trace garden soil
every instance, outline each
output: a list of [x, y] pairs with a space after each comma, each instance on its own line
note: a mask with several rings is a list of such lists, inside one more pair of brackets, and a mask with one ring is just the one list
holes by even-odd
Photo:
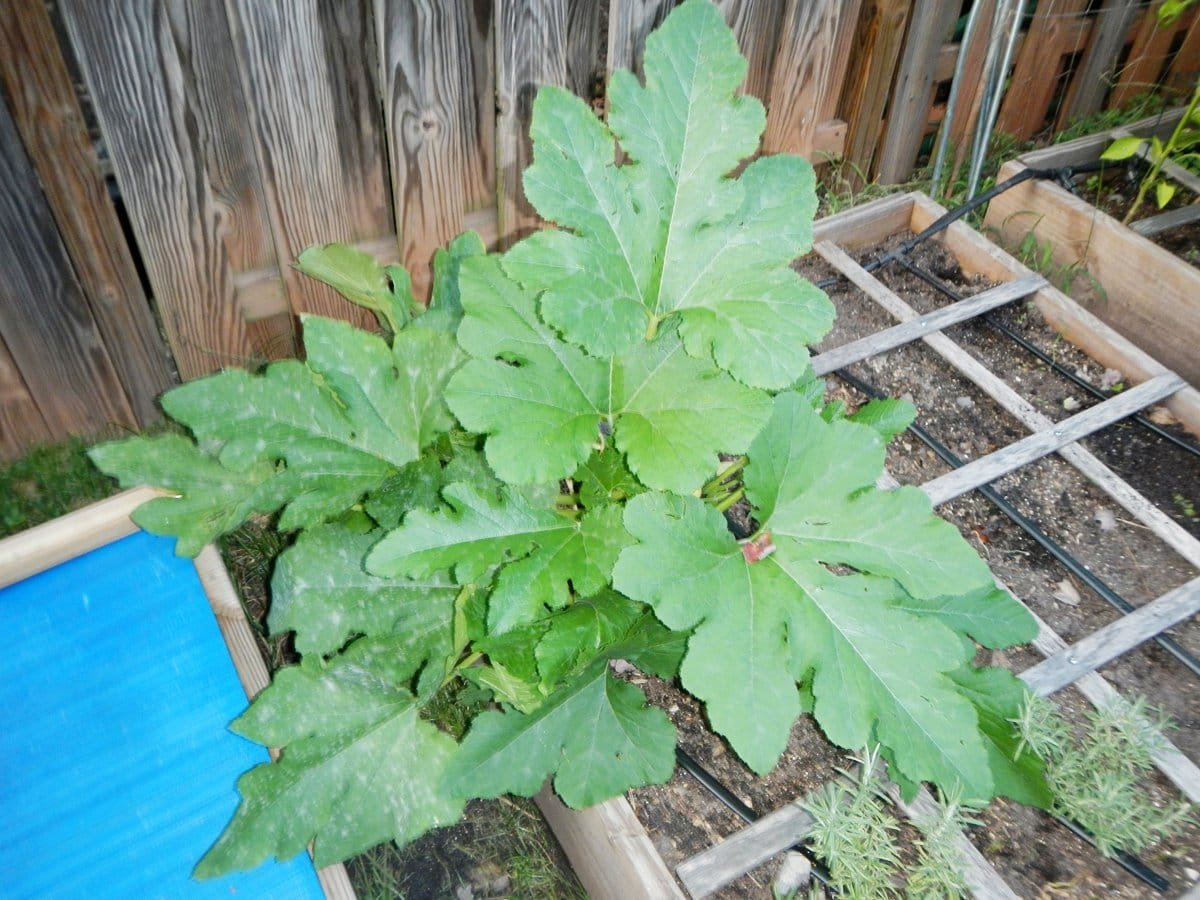
[[[994, 483], [1000, 493], [1130, 602], [1138, 606], [1195, 577], [1197, 572], [1061, 459], [1053, 456]], [[1041, 812], [1001, 800], [979, 816], [983, 824], [968, 835], [1020, 897], [1152, 897], [1155, 893]], [[1092, 593], [980, 495], [969, 494], [939, 508], [986, 559], [998, 577], [1070, 644], [1121, 615]], [[1026, 429], [921, 343], [901, 348], [852, 367], [854, 374], [891, 395], [908, 397], [918, 406], [918, 422], [966, 462], [1025, 436]], [[653, 701], [666, 709], [679, 730], [681, 746], [762, 815], [824, 785], [852, 760], [828, 743], [807, 717], [798, 723], [777, 769], [764, 778], [753, 777], [723, 741], [708, 730], [701, 707], [671, 684], [635, 675]], [[1200, 460], [1129, 421], [1112, 427], [1083, 443], [1194, 535], [1200, 536]], [[685, 773], [678, 771], [669, 783], [632, 791], [629, 799], [670, 867], [744, 825]], [[1125, 697], [1142, 696], [1169, 715], [1177, 727], [1168, 735], [1193, 760], [1200, 759], [1200, 685], [1191, 673], [1159, 647], [1148, 643], [1099, 670]], [[947, 332], [1053, 420], [1097, 402], [988, 325], [971, 323]], [[1093, 384], [1120, 382], [1121, 376], [1090, 360], [1048, 328], [1031, 302], [993, 314]], [[837, 325], [820, 347], [831, 348], [888, 327], [895, 322], [844, 281], [828, 291], [839, 310]], [[1183, 835], [1144, 853], [1143, 860], [1171, 881], [1170, 897], [1186, 893], [1200, 876], [1200, 830], [1193, 825]], [[921, 484], [949, 468], [911, 434], [903, 434], [889, 448], [888, 468], [902, 483]], [[922, 313], [946, 304], [947, 300], [915, 276], [894, 265], [877, 276]], [[990, 285], [965, 278], [951, 256], [934, 240], [915, 252], [917, 262], [970, 296]], [[717, 894], [720, 898], [767, 897], [781, 856]], [[1019, 672], [1041, 660], [1034, 650], [1018, 648], [992, 654], [985, 661]], [[1053, 697], [1076, 723], [1089, 705], [1070, 687]], [[1200, 654], [1200, 621], [1168, 631], [1192, 654]], [[865, 398], [833, 376], [826, 394], [856, 408]], [[1146, 788], [1157, 803], [1179, 796], [1157, 773]], [[816, 257], [808, 257], [801, 268], [814, 281], [832, 274]], [[858, 255], [864, 263], [885, 248], [871, 248]], [[1167, 422], [1165, 409], [1152, 414]]]

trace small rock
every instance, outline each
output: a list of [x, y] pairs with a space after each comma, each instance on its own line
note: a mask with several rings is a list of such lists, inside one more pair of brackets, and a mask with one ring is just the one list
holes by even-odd
[[1074, 411], [1080, 408], [1080, 401], [1072, 396], [1068, 396], [1062, 401], [1062, 405], [1065, 410], [1069, 412]]
[[495, 897], [506, 897], [511, 891], [511, 877], [505, 874], [494, 879], [488, 886], [490, 894]]
[[464, 883], [459, 885], [455, 892], [455, 896], [456, 900], [474, 900], [475, 896], [473, 888], [468, 883]]
[[673, 715], [679, 712], [679, 706], [676, 704], [672, 704], [668, 709], [668, 713]]
[[1184, 867], [1184, 875], [1192, 882], [1200, 881], [1200, 871], [1190, 867]]
[[1064, 579], [1056, 585], [1057, 590], [1052, 594], [1053, 598], [1065, 604], [1073, 607], [1078, 606], [1081, 601], [1080, 594], [1072, 582], [1068, 579]]
[[776, 896], [785, 896], [797, 893], [808, 885], [811, 878], [812, 870], [810, 861], [801, 853], [793, 851], [787, 853], [774, 879], [773, 888]]
[[1100, 379], [1100, 387], [1106, 390], [1110, 390], [1125, 380], [1123, 374], [1118, 370], [1106, 367]]
[[635, 666], [626, 660], [617, 658], [610, 660], [610, 667], [613, 673], [617, 675], [623, 675], [635, 671]]
[[1094, 517], [1098, 524], [1101, 531], [1111, 531], [1117, 529], [1117, 521], [1113, 512], [1109, 509], [1102, 507], [1097, 507]]
[[955, 400], [956, 405], [960, 408], [965, 409], [973, 408], [975, 406], [975, 402], [971, 397], [963, 395], [965, 396], [958, 396]]
[[1148, 419], [1158, 425], [1163, 426], [1178, 425], [1179, 421], [1166, 407], [1160, 406], [1155, 406], [1146, 413]]

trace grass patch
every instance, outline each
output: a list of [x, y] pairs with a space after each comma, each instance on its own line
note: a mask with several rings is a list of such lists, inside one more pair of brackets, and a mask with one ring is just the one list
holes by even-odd
[[0, 464], [0, 537], [8, 536], [110, 496], [119, 490], [116, 482], [96, 469], [85, 454], [90, 443], [78, 438], [55, 444], [44, 445], [11, 462]]

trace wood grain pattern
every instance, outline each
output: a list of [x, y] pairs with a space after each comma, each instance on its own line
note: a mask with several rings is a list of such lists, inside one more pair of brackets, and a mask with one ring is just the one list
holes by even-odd
[[617, 70], [628, 70], [641, 77], [643, 73], [642, 62], [645, 40], [649, 33], [659, 26], [676, 4], [675, 0], [610, 0], [609, 10], [606, 63], [608, 75]]
[[102, 338], [139, 425], [146, 426], [162, 417], [155, 400], [174, 381], [166, 345], [161, 338], [101, 174], [66, 64], [44, 3], [39, 0], [3, 0], [0, 4], [0, 75], [16, 126], [38, 178]]
[[958, 6], [939, 0], [915, 0], [900, 61], [893, 81], [886, 125], [880, 146], [877, 150], [877, 178], [885, 184], [897, 183], [908, 177], [915, 165], [928, 124], [929, 110], [933, 97], [934, 76], [941, 57], [941, 51], [958, 17]]
[[785, 0], [715, 0], [716, 5], [733, 31], [739, 47], [748, 64], [747, 78], [740, 91], [765, 101], [770, 95], [774, 60], [779, 41], [779, 32], [784, 15]]
[[675, 869], [693, 899], [706, 897], [770, 859], [774, 855], [794, 846], [804, 840], [813, 827], [815, 820], [801, 805], [806, 798], [801, 798], [771, 812], [729, 835], [725, 839], [690, 857]]
[[[1104, 288], [1105, 301], [1094, 306], [1096, 315], [1194, 385], [1200, 385], [1200, 359], [1195, 350], [1200, 344], [1200, 271], [1167, 250], [1151, 242], [1079, 198], [1049, 182], [1029, 181], [995, 199], [986, 220], [998, 229], [1006, 242], [1013, 246], [1031, 232], [1042, 242], [1048, 242], [1056, 265], [1083, 265]], [[1023, 167], [1017, 160], [1003, 166], [999, 178], [1011, 177]]]
[[203, 0], [170, 8], [144, 0], [119, 0], [101, 5], [81, 0], [64, 0], [61, 8], [79, 64], [85, 75], [160, 314], [160, 319], [181, 376], [187, 380], [257, 355], [235, 303], [233, 278], [235, 262], [261, 258], [263, 232], [246, 215], [246, 197], [255, 193], [251, 148], [239, 146], [236, 129], [221, 124], [235, 121], [244, 107], [233, 73], [220, 67], [221, 58], [232, 59], [220, 36], [228, 30], [219, 0]]
[[827, 97], [839, 93], [848, 58], [848, 45], [839, 45], [838, 38], [845, 17], [857, 17], [857, 3], [846, 4], [835, 0], [788, 0], [783, 14], [767, 98], [767, 121], [762, 147], [766, 153], [795, 153], [813, 160], [816, 131], [822, 119], [822, 103]]
[[20, 455], [31, 446], [51, 440], [52, 434], [40, 412], [6, 345], [0, 335], [0, 460], [14, 458]]
[[1138, 12], [1138, 0], [1104, 0], [1082, 59], [1074, 75], [1066, 97], [1056, 119], [1056, 128], [1062, 128], [1071, 121], [1096, 112], [1103, 108], [1104, 100], [1115, 82], [1117, 58]]
[[[471, 6], [415, 0], [375, 0], [383, 74], [388, 143], [390, 151], [394, 213], [400, 235], [401, 259], [412, 275], [415, 294], [422, 300], [428, 299], [433, 253], [464, 229], [464, 217], [494, 185], [491, 154], [495, 107], [489, 96], [491, 68], [480, 58], [479, 25], [490, 30], [491, 10], [488, 3]], [[482, 74], [487, 79], [483, 85], [474, 81]]]
[[587, 894], [593, 900], [685, 900], [683, 894], [624, 796], [619, 796], [583, 810], [574, 810], [564, 805], [548, 785], [535, 795], [534, 799], [557, 838]]
[[580, 0], [495, 0], [495, 67], [497, 106], [496, 130], [497, 212], [500, 244], [503, 248], [536, 228], [540, 222], [536, 213], [524, 198], [520, 177], [533, 158], [528, 133], [533, 101], [538, 88], [544, 84], [565, 87], [588, 100], [599, 68], [598, 60], [603, 46], [597, 5]]
[[1172, 590], [1080, 640], [1067, 649], [1054, 654], [1021, 674], [1021, 678], [1032, 691], [1043, 696], [1053, 693], [1074, 682], [1085, 673], [1094, 671], [1107, 663], [1200, 611], [1200, 577]]
[[336, 17], [323, 16], [317, 0], [291, 3], [280, 0], [227, 0], [230, 24], [251, 121], [277, 257], [293, 311], [314, 313], [346, 319], [367, 328], [373, 324], [370, 315], [346, 302], [331, 289], [296, 272], [290, 265], [304, 248], [314, 243], [349, 242], [394, 232], [384, 173], [379, 99], [373, 81], [356, 61], [364, 54], [363, 36], [372, 34], [364, 20], [370, 15], [363, 0], [345, 4]]
[[1200, 9], [1193, 9], [1190, 13], [1191, 22], [1188, 26], [1178, 50], [1164, 80], [1165, 86], [1176, 91], [1185, 98], [1200, 78]]
[[849, 124], [844, 157], [866, 175], [872, 174], [872, 164], [881, 133], [883, 112], [899, 57], [912, 0], [864, 0], [841, 105], [841, 117]]
[[1057, 78], [1062, 58], [1070, 49], [1073, 21], [1080, 20], [1089, 0], [1043, 0], [1038, 6], [1017, 59], [996, 125], [996, 130], [1023, 139], [1028, 138], [1042, 126], [1059, 83]]
[[913, 319], [823, 352], [813, 357], [812, 363], [814, 374], [821, 376], [867, 358], [896, 348], [925, 336], [976, 317], [1025, 297], [1047, 284], [1043, 277], [1037, 275], [1003, 283], [963, 300], [939, 308]]
[[116, 424], [132, 426], [137, 422], [93, 316], [77, 280], [34, 171], [27, 158], [6, 102], [0, 101], [0, 273], [0, 334], [26, 386], [55, 439], [74, 434], [94, 434]]
[[1150, 90], [1164, 73], [1170, 61], [1170, 50], [1177, 34], [1182, 30], [1189, 29], [1200, 17], [1200, 10], [1191, 10], [1181, 17], [1170, 27], [1159, 27], [1156, 12], [1161, 3], [1156, 2], [1150, 4], [1142, 14], [1137, 24], [1128, 56], [1117, 76], [1117, 82], [1108, 101], [1110, 107], [1121, 106], [1136, 96]]
[[977, 488], [988, 484], [1021, 467], [1131, 415], [1185, 387], [1185, 382], [1173, 373], [1164, 373], [1036, 433], [968, 463], [923, 484], [922, 489], [936, 506]]

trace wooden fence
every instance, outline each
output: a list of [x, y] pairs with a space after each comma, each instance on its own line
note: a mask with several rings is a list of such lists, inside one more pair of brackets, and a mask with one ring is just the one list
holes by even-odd
[[[669, 12], [674, 0], [54, 0], [0, 0], [0, 458], [44, 440], [154, 422], [157, 396], [175, 380], [295, 353], [297, 312], [357, 316], [329, 290], [297, 276], [289, 264], [311, 242], [350, 241], [411, 267], [417, 291], [427, 291], [432, 250], [468, 226], [501, 247], [537, 223], [520, 190], [520, 173], [530, 160], [525, 132], [536, 86], [562, 84], [603, 110], [605, 77], [613, 68], [639, 68], [644, 38]], [[944, 113], [944, 97], [960, 48], [953, 33], [970, 2], [943, 0], [720, 0], [750, 64], [746, 89], [768, 104], [765, 150], [803, 153], [817, 160], [843, 154], [864, 172], [889, 182], [905, 179]], [[1153, 28], [1154, 5], [1126, 0], [1041, 0], [1025, 29], [999, 127], [1023, 137], [1158, 82], [1189, 83], [1200, 66], [1200, 26], [1194, 13], [1165, 30]], [[983, 40], [969, 46], [964, 109], [976, 109]], [[954, 138], [961, 141], [969, 117], [958, 115]]]

